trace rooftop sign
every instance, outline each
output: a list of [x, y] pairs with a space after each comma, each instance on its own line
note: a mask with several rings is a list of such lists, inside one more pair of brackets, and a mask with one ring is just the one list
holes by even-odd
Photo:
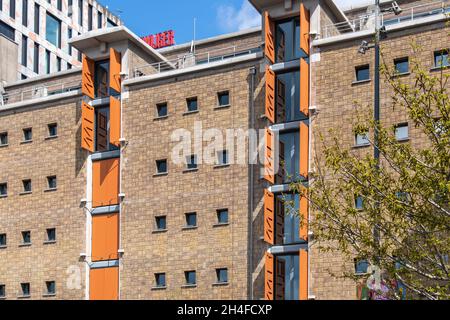
[[163, 48], [165, 47], [172, 46], [175, 44], [174, 35], [174, 31], [172, 30], [168, 30], [170, 31], [166, 31], [156, 34], [150, 35], [143, 37], [142, 36], [142, 40], [155, 49]]

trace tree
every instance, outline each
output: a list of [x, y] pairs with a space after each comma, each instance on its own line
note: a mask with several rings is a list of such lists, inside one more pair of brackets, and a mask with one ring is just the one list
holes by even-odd
[[[314, 240], [322, 251], [338, 251], [348, 259], [365, 260], [381, 270], [389, 299], [400, 299], [399, 284], [407, 289], [410, 298], [450, 299], [449, 255], [450, 251], [450, 104], [448, 90], [449, 75], [445, 68], [432, 74], [421, 66], [419, 61], [411, 59], [411, 83], [395, 76], [394, 71], [383, 64], [381, 71], [385, 82], [392, 91], [392, 108], [403, 108], [408, 114], [410, 121], [424, 136], [419, 146], [413, 142], [400, 143], [395, 139], [394, 129], [374, 121], [361, 118], [354, 126], [354, 134], [367, 134], [368, 141], [374, 148], [373, 132], [377, 131], [379, 136], [380, 166], [371, 153], [363, 155], [343, 145], [338, 134], [331, 131], [332, 143], [324, 146], [315, 158], [316, 173], [307, 187], [299, 183], [292, 183], [291, 190], [308, 197], [314, 217], [308, 223], [314, 232]], [[342, 276], [355, 278], [354, 272], [346, 273]], [[420, 49], [414, 46], [415, 56]]]

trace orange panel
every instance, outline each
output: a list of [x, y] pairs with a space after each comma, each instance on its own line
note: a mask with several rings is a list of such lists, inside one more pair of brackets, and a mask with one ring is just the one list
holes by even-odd
[[300, 162], [299, 166], [300, 170], [300, 175], [307, 179], [308, 178], [309, 164], [309, 127], [304, 122], [300, 122]]
[[308, 239], [308, 208], [309, 204], [308, 203], [308, 199], [306, 198], [307, 194], [304, 196], [301, 196], [300, 201], [300, 205], [299, 205], [301, 224], [299, 232], [300, 239], [307, 241]]
[[119, 239], [119, 213], [113, 213], [115, 214], [99, 215], [93, 216], [92, 221], [92, 261], [99, 261], [114, 260], [118, 259]]
[[274, 257], [271, 253], [266, 253], [265, 260], [265, 300], [274, 300]]
[[121, 75], [120, 77], [121, 69], [121, 53], [112, 48], [110, 48], [110, 79], [109, 84], [110, 82], [110, 88], [114, 90], [119, 93], [121, 92]]
[[118, 300], [119, 282], [119, 267], [111, 267], [113, 268], [93, 269], [90, 270], [90, 300]]
[[94, 152], [94, 128], [95, 112], [94, 108], [87, 104], [88, 103], [82, 102], [82, 115], [81, 146], [82, 148], [91, 152]]
[[106, 206], [115, 205], [119, 204], [118, 193], [119, 195], [119, 169], [120, 163], [119, 159], [107, 159], [93, 162], [93, 207], [99, 207]]
[[269, 66], [266, 66], [266, 79], [265, 100], [265, 114], [271, 123], [275, 123], [275, 73], [271, 70]]
[[273, 133], [268, 129], [266, 129], [266, 140], [265, 159], [265, 163], [264, 178], [269, 182], [273, 184], [275, 183], [275, 171], [274, 154], [273, 145], [274, 141]]
[[274, 33], [274, 24], [272, 20], [271, 20], [268, 12], [266, 10], [265, 15], [265, 55], [269, 60], [272, 64], [275, 63], [275, 52]]
[[285, 273], [286, 275], [285, 261], [281, 259], [276, 259], [276, 278], [275, 285], [276, 289], [275, 292], [276, 300], [285, 300], [285, 287], [286, 289], [285, 280], [286, 278]]
[[310, 84], [310, 78], [309, 65], [303, 58], [301, 59], [300, 60], [300, 111], [307, 116], [309, 115], [309, 101], [310, 87], [309, 82]]
[[110, 144], [114, 145], [118, 147], [120, 146], [120, 142], [119, 142], [121, 134], [121, 102], [117, 99], [113, 97], [110, 97]]
[[299, 300], [308, 300], [308, 252], [304, 250], [301, 250], [299, 254]]
[[264, 192], [264, 239], [266, 243], [273, 245], [275, 244], [274, 237], [274, 215], [275, 199], [274, 194], [270, 192], [266, 189]]
[[95, 97], [94, 82], [95, 66], [95, 62], [85, 56], [83, 56], [82, 69], [82, 94], [87, 96], [94, 100]]
[[310, 30], [310, 13], [305, 7], [303, 3], [301, 3], [300, 8], [300, 34], [301, 32], [300, 39], [300, 47], [308, 56], [310, 53], [310, 34], [309, 36]]

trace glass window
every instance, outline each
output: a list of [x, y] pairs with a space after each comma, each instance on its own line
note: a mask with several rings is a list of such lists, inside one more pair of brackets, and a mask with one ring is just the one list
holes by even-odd
[[168, 171], [167, 160], [157, 160], [156, 163], [157, 169], [157, 173], [160, 174], [167, 173]]
[[24, 26], [28, 26], [28, 0], [22, 0], [22, 23]]
[[193, 170], [198, 168], [197, 161], [197, 156], [195, 155], [189, 155], [191, 156], [187, 156], [186, 160], [187, 164], [187, 169], [189, 170]]
[[218, 98], [219, 106], [228, 106], [230, 105], [230, 101], [229, 92], [228, 91], [224, 92], [218, 93]]
[[27, 52], [28, 44], [28, 38], [26, 36], [22, 36], [22, 54], [21, 59], [22, 65], [26, 67], [27, 65], [27, 58], [28, 50]]
[[277, 300], [299, 300], [299, 255], [286, 255], [284, 256], [277, 256], [275, 260], [275, 270], [276, 274], [275, 281], [275, 296]]
[[195, 285], [196, 283], [196, 271], [185, 271], [185, 276], [186, 284], [189, 285]]
[[370, 145], [370, 143], [367, 136], [367, 133], [363, 134], [356, 134], [355, 137], [355, 145], [358, 146], [365, 146]]
[[355, 68], [356, 74], [356, 80], [357, 82], [362, 81], [370, 80], [370, 70], [369, 65], [364, 65], [366, 66], [359, 66]]
[[197, 97], [193, 97], [195, 98], [191, 98], [187, 99], [187, 108], [188, 112], [194, 112], [198, 110], [198, 102]]
[[8, 133], [6, 132], [2, 132], [4, 133], [0, 133], [0, 146], [4, 146], [8, 145]]
[[434, 54], [434, 63], [435, 67], [439, 68], [446, 67], [450, 67], [449, 52], [448, 50], [442, 50], [440, 51], [436, 51]]
[[78, 22], [80, 26], [83, 26], [83, 0], [78, 0], [78, 11], [79, 9], [78, 16]]
[[6, 289], [5, 285], [1, 284], [0, 287], [0, 297], [3, 298], [6, 296]]
[[46, 50], [46, 56], [45, 54], [46, 60], [46, 73], [49, 74], [50, 74], [51, 70], [51, 54], [49, 50]]
[[34, 60], [33, 71], [38, 74], [39, 74], [39, 44], [35, 43], [34, 46]]
[[222, 151], [220, 151], [217, 153], [218, 159], [218, 165], [225, 165], [229, 164], [228, 153], [227, 149]]
[[108, 18], [107, 21], [107, 27], [116, 27], [117, 25], [117, 24], [113, 22], [113, 21]]
[[226, 268], [219, 268], [221, 269], [216, 269], [217, 283], [227, 283], [228, 281], [228, 269]]
[[46, 282], [46, 286], [47, 294], [50, 295], [54, 295], [56, 292], [56, 286], [55, 281], [48, 281]]
[[5, 234], [0, 234], [0, 246], [6, 246], [7, 242], [7, 235]]
[[57, 8], [60, 12], [62, 9], [62, 0], [57, 0]]
[[409, 60], [406, 56], [406, 58], [402, 58], [394, 60], [395, 68], [395, 72], [399, 74], [408, 73], [409, 71]]
[[26, 179], [28, 180], [24, 180], [22, 181], [23, 185], [23, 188], [25, 193], [32, 192], [32, 183], [30, 179]]
[[23, 231], [22, 234], [22, 243], [25, 244], [30, 244], [31, 242], [31, 232], [29, 231]]
[[56, 137], [57, 135], [57, 125], [56, 123], [54, 124], [49, 124], [48, 127], [48, 131], [49, 137]]
[[156, 226], [157, 230], [166, 230], [167, 226], [167, 221], [166, 216], [155, 217], [156, 222]]
[[30, 284], [28, 283], [21, 283], [22, 296], [26, 297], [30, 296]]
[[277, 75], [276, 80], [276, 102], [277, 122], [281, 123], [293, 121], [300, 120], [304, 117], [300, 111], [300, 105], [299, 107], [300, 97], [300, 74], [299, 70], [294, 72], [290, 72]]
[[98, 12], [98, 18], [97, 16], [98, 20], [98, 29], [101, 29], [103, 26], [103, 14], [100, 12]]
[[164, 273], [159, 273], [155, 274], [156, 287], [161, 288], [167, 287], [166, 286], [166, 274]]
[[197, 214], [195, 213], [188, 213], [185, 215], [186, 221], [186, 226], [189, 227], [196, 227], [197, 225]]
[[409, 129], [408, 124], [401, 124], [395, 127], [395, 134], [396, 140], [400, 141], [409, 139]]
[[10, 0], [10, 17], [14, 19], [15, 19], [16, 4], [16, 0]]
[[95, 87], [96, 97], [98, 98], [107, 97], [109, 94], [109, 60], [105, 60], [107, 61], [101, 61], [96, 63], [95, 74]]
[[168, 114], [168, 108], [167, 103], [159, 103], [161, 104], [157, 104], [157, 117], [162, 118], [162, 117], [166, 117]]
[[47, 177], [48, 187], [51, 190], [53, 190], [57, 188], [57, 180], [56, 176], [49, 176], [51, 177]]
[[0, 183], [0, 196], [7, 196], [7, 183]]
[[59, 57], [57, 57], [57, 70], [59, 73], [62, 69], [62, 59]]
[[278, 175], [281, 179], [283, 183], [288, 183], [299, 180], [300, 178], [299, 172], [300, 158], [299, 150], [300, 146], [300, 139], [299, 130], [294, 132], [280, 133], [279, 136], [279, 158], [280, 156], [279, 163], [280, 166]]
[[56, 241], [56, 230], [55, 228], [51, 228], [46, 230], [46, 238], [47, 236], [46, 240], [51, 242]]
[[361, 196], [356, 196], [355, 199], [355, 208], [358, 210], [363, 210], [363, 205], [364, 205], [363, 201], [363, 197]]
[[61, 22], [55, 17], [48, 13], [47, 12], [46, 19], [46, 40], [53, 44], [54, 45], [59, 48], [61, 47]]
[[291, 20], [281, 22], [276, 25], [276, 62], [280, 62], [291, 61], [302, 57], [302, 52], [300, 48], [300, 27], [299, 18], [289, 19]]
[[222, 210], [217, 210], [217, 215], [218, 223], [221, 224], [227, 224], [229, 220], [228, 221], [229, 217], [228, 209], [220, 209]]
[[358, 274], [366, 274], [369, 266], [369, 264], [367, 260], [355, 260], [355, 273]]
[[40, 32], [40, 7], [36, 2], [34, 8], [34, 32], [37, 34], [41, 33]]
[[25, 128], [27, 129], [23, 129], [23, 132], [24, 142], [31, 141], [32, 141], [32, 129], [30, 128]]
[[276, 244], [280, 245], [284, 245], [297, 243], [301, 242], [299, 231], [300, 231], [300, 220], [298, 216], [300, 206], [300, 195], [296, 194], [284, 194], [276, 196], [276, 215], [275, 234], [277, 235], [276, 240]]
[[88, 9], [88, 29], [90, 32], [93, 28], [93, 6], [89, 4]]
[[14, 28], [11, 27], [2, 21], [0, 19], [0, 34], [2, 34], [9, 39], [13, 41], [15, 41], [15, 32]]

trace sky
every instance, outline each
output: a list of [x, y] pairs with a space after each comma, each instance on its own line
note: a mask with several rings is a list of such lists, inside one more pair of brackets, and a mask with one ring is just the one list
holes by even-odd
[[[194, 17], [196, 20], [196, 39], [202, 39], [226, 33], [232, 32], [261, 25], [261, 19], [259, 14], [247, 0], [134, 0], [99, 0], [103, 5], [108, 6], [113, 13], [120, 16], [126, 26], [136, 34], [140, 36], [144, 36], [170, 30], [175, 30], [175, 40], [177, 44], [193, 41], [194, 33]], [[362, 0], [335, 0], [335, 3], [349, 5], [347, 4], [356, 3]]]

